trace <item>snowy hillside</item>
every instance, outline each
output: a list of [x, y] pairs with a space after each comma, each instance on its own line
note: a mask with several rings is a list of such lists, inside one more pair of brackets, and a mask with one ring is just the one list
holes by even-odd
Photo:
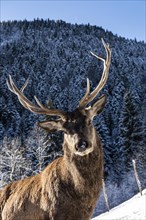
[[[0, 22], [0, 88], [0, 188], [12, 181], [36, 174], [45, 168], [54, 159], [63, 154], [62, 147], [63, 137], [62, 133], [47, 133], [37, 126], [37, 122], [48, 120], [48, 118], [42, 115], [36, 115], [23, 108], [15, 95], [11, 93], [7, 87], [6, 80], [10, 74], [19, 89], [22, 87], [29, 76], [29, 83], [24, 92], [27, 98], [35, 103], [34, 95], [47, 107], [64, 110], [69, 112], [74, 110], [85, 93], [86, 89], [86, 79], [89, 78], [92, 92], [100, 80], [103, 69], [103, 64], [90, 54], [91, 51], [104, 58], [106, 56], [104, 48], [101, 41], [101, 37], [109, 44], [112, 50], [112, 60], [107, 83], [99, 95], [107, 94], [107, 102], [103, 112], [94, 118], [94, 125], [101, 139], [104, 153], [104, 176], [107, 194], [110, 206], [112, 208], [129, 199], [138, 192], [133, 169], [132, 160], [136, 160], [137, 170], [142, 187], [146, 189], [146, 137], [145, 133], [146, 125], [146, 62], [145, 55], [146, 47], [146, 43], [135, 40], [130, 40], [114, 35], [111, 31], [107, 31], [100, 27], [88, 25], [84, 25], [70, 24], [60, 20], [56, 21], [50, 20], [36, 19], [33, 21], [16, 21]], [[102, 193], [94, 212], [94, 217], [106, 211], [106, 207], [103, 194]]]
[[127, 201], [112, 209], [108, 212], [102, 214], [97, 217], [96, 217], [91, 220], [145, 220], [146, 218], [146, 189], [144, 189], [142, 195], [143, 193], [142, 197], [140, 194], [138, 194]]

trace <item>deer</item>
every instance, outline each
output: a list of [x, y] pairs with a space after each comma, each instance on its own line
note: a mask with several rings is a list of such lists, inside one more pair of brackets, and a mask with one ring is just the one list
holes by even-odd
[[52, 116], [56, 116], [55, 119], [38, 122], [38, 126], [44, 129], [48, 132], [62, 131], [64, 139], [62, 145], [63, 151], [63, 155], [53, 161], [42, 171], [36, 175], [12, 182], [4, 187], [0, 192], [0, 220], [87, 220], [91, 219], [97, 201], [99, 197], [102, 186], [102, 182], [104, 170], [104, 164], [102, 143], [93, 123], [93, 118], [97, 115], [101, 113], [104, 108], [107, 99], [106, 94], [101, 95], [96, 101], [95, 99], [106, 83], [108, 78], [109, 71], [111, 60], [111, 50], [108, 44], [102, 39], [102, 42], [106, 52], [106, 57], [105, 59], [91, 52], [93, 56], [103, 62], [103, 70], [101, 78], [98, 84], [94, 90], [90, 93], [90, 83], [88, 77], [85, 94], [81, 99], [76, 109], [70, 112], [66, 112], [59, 109], [48, 108], [39, 101], [35, 95], [34, 98], [36, 102], [35, 104], [24, 95], [24, 90], [28, 83], [28, 79], [20, 90], [18, 89], [10, 75], [7, 80], [7, 84], [10, 91], [17, 95], [19, 101], [25, 108], [34, 113]]

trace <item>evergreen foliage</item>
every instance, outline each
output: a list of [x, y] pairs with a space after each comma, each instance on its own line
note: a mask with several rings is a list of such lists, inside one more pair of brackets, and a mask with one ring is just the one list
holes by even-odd
[[[87, 25], [72, 25], [60, 20], [56, 21], [35, 19], [34, 21], [10, 21], [0, 23], [0, 54], [1, 58], [0, 67], [0, 144], [1, 163], [0, 176], [2, 183], [7, 183], [12, 180], [23, 177], [38, 172], [57, 156], [61, 154], [61, 147], [62, 135], [58, 134], [47, 134], [36, 127], [35, 123], [41, 119], [45, 119], [44, 116], [36, 115], [23, 108], [17, 99], [17, 97], [9, 91], [6, 84], [6, 80], [10, 74], [20, 89], [29, 76], [29, 83], [24, 93], [32, 101], [35, 94], [43, 104], [48, 100], [52, 100], [54, 107], [67, 111], [71, 111], [77, 107], [79, 101], [85, 92], [86, 86], [86, 78], [90, 78], [91, 90], [95, 88], [100, 79], [103, 67], [101, 62], [92, 57], [89, 52], [92, 51], [105, 58], [105, 52], [101, 42], [101, 38], [108, 42], [112, 50], [112, 60], [108, 82], [102, 92], [107, 94], [108, 100], [106, 107], [103, 113], [94, 119], [94, 123], [101, 137], [105, 156], [105, 179], [111, 183], [119, 186], [123, 184], [122, 180], [132, 169], [132, 158], [137, 160], [138, 171], [142, 174], [146, 166], [146, 113], [146, 71], [146, 43], [119, 37], [99, 27]], [[11, 149], [17, 152], [16, 158], [19, 158], [19, 167], [15, 168], [16, 173], [10, 176], [11, 170], [6, 164], [9, 159]], [[14, 140], [17, 140], [17, 149], [8, 147], [11, 146]], [[146, 186], [146, 178], [141, 176], [143, 186]], [[23, 145], [23, 153], [20, 149]]]

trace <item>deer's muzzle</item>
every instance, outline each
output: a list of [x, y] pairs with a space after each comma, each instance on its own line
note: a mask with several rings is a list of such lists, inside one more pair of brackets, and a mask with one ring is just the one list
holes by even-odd
[[81, 152], [85, 151], [88, 147], [88, 145], [87, 141], [83, 140], [81, 140], [75, 145], [75, 149], [80, 152]]

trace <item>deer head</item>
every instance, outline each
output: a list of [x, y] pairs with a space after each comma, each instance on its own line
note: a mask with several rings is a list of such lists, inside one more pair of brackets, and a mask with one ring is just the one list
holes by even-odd
[[87, 107], [88, 104], [92, 102], [101, 90], [106, 83], [108, 76], [109, 69], [111, 60], [111, 51], [108, 44], [106, 44], [102, 39], [102, 42], [105, 48], [107, 57], [104, 59], [98, 56], [91, 52], [92, 55], [103, 62], [104, 66], [102, 76], [100, 81], [96, 88], [90, 94], [90, 85], [88, 77], [87, 80], [87, 85], [86, 92], [82, 99], [80, 100], [79, 105], [73, 112], [64, 112], [63, 110], [53, 109], [49, 109], [42, 105], [38, 99], [34, 96], [37, 105], [33, 104], [30, 100], [27, 99], [23, 92], [26, 87], [28, 83], [28, 79], [20, 90], [16, 86], [13, 81], [11, 76], [9, 76], [9, 80], [7, 80], [7, 84], [9, 89], [18, 96], [20, 103], [27, 109], [34, 113], [47, 115], [54, 116], [58, 116], [56, 120], [40, 122], [39, 121], [38, 125], [49, 132], [59, 131], [59, 130], [64, 132], [64, 141], [70, 148], [76, 154], [83, 156], [93, 151], [93, 143], [96, 136], [96, 132], [94, 127], [92, 124], [93, 117], [102, 112], [106, 102], [106, 95], [103, 95], [96, 101], [90, 106]]

